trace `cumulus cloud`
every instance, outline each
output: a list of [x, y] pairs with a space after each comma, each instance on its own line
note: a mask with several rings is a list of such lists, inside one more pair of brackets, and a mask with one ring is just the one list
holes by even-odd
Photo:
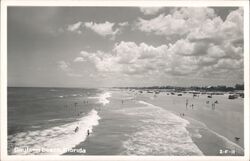
[[58, 68], [63, 71], [71, 71], [70, 64], [64, 61], [58, 61], [57, 64]]
[[94, 52], [96, 53], [91, 53], [84, 51], [81, 52], [81, 56], [85, 57], [86, 58], [90, 61], [94, 63], [98, 71], [103, 72], [115, 72], [127, 74], [135, 74], [144, 73], [148, 72], [154, 68], [154, 65], [149, 63], [151, 59], [153, 61], [158, 57], [160, 57], [165, 54], [165, 50], [167, 50], [167, 46], [165, 45], [160, 46], [156, 47], [142, 43], [138, 45], [136, 43], [132, 42], [125, 42], [121, 41], [123, 42], [117, 43], [115, 44], [112, 51], [109, 53], [105, 53], [100, 51]]
[[224, 44], [219, 46], [213, 43], [206, 44], [205, 42], [193, 42], [186, 39], [180, 39], [173, 44], [154, 46], [143, 43], [137, 44], [134, 42], [124, 42], [116, 43], [113, 48], [112, 51], [108, 52], [97, 51], [92, 53], [85, 51], [81, 51], [81, 56], [85, 59], [93, 63], [98, 71], [101, 72], [113, 73], [129, 75], [139, 75], [150, 76], [154, 75], [177, 76], [202, 77], [214, 77], [218, 75], [218, 71], [222, 75], [227, 75], [233, 70], [239, 70], [243, 68], [243, 56], [242, 50], [239, 50], [240, 47], [230, 49]]
[[214, 76], [219, 73], [222, 77], [223, 73], [228, 76], [234, 71], [242, 72], [243, 66], [243, 9], [240, 8], [230, 12], [224, 21], [221, 17], [217, 16], [212, 8], [179, 8], [172, 10], [171, 14], [161, 14], [158, 16], [149, 20], [145, 19], [139, 18], [136, 24], [137, 29], [146, 33], [165, 36], [168, 40], [177, 35], [181, 38], [172, 43], [167, 45], [169, 46], [167, 53], [170, 55], [170, 64], [174, 62], [175, 66], [166, 67], [164, 72], [171, 74], [178, 74], [182, 75], [189, 74], [194, 74], [204, 76]]
[[[213, 9], [209, 8], [179, 8], [174, 10], [168, 15], [161, 14], [154, 18], [149, 20], [139, 19], [137, 26], [141, 31], [169, 37], [175, 34], [182, 36], [178, 40], [165, 44], [153, 46], [144, 42], [140, 43], [136, 43], [131, 41], [122, 41], [114, 44], [113, 48], [109, 51], [104, 52], [100, 50], [93, 52], [81, 51], [80, 56], [75, 59], [75, 62], [80, 62], [84, 60], [91, 62], [99, 73], [115, 74], [129, 76], [142, 76], [146, 78], [152, 78], [162, 76], [184, 76], [192, 79], [203, 78], [215, 79], [220, 78], [226, 80], [230, 78], [235, 79], [239, 79], [238, 77], [243, 75], [243, 12], [241, 8], [233, 11], [223, 20], [215, 14]], [[103, 30], [112, 35], [114, 24], [108, 25], [109, 27]], [[94, 22], [89, 24], [90, 27], [95, 26]]]
[[65, 61], [58, 61], [57, 64], [58, 69], [65, 73], [67, 76], [72, 77], [82, 77], [82, 75], [80, 74], [74, 73], [73, 69], [71, 68], [71, 64]]
[[163, 7], [141, 7], [140, 10], [143, 14], [148, 15], [154, 15], [158, 13], [162, 8], [163, 10]]
[[121, 33], [122, 29], [123, 28], [129, 25], [127, 21], [122, 22], [118, 23], [117, 22], [117, 27], [115, 27], [116, 23], [114, 23], [106, 21], [103, 23], [96, 23], [91, 21], [89, 22], [85, 22], [79, 21], [75, 23], [67, 25], [65, 28], [59, 28], [58, 31], [60, 33], [67, 31], [75, 33], [82, 34], [82, 30], [89, 29], [96, 33], [97, 34], [104, 37], [108, 37], [112, 39], [114, 39], [117, 34]]
[[127, 22], [122, 22], [118, 23], [119, 26], [124, 27], [129, 25], [130, 24], [126, 21]]
[[96, 33], [104, 37], [105, 37], [109, 36], [113, 38], [117, 33], [118, 35], [119, 29], [117, 28], [118, 29], [114, 29], [114, 27], [115, 23], [112, 23], [107, 21], [103, 23], [87, 22], [84, 23], [85, 27], [90, 29]]
[[213, 41], [217, 41], [230, 40], [237, 39], [243, 37], [243, 10], [244, 9], [240, 8], [231, 12], [227, 17], [225, 21], [222, 20], [221, 17], [217, 16], [212, 8], [206, 8], [179, 8], [175, 10], [169, 14], [161, 14], [158, 16], [149, 20], [140, 18], [138, 20], [136, 23], [136, 28], [143, 32], [152, 33], [158, 35], [164, 35], [168, 37], [174, 35], [178, 35], [186, 37], [191, 40], [198, 40], [205, 39]]
[[80, 29], [82, 24], [82, 22], [80, 21], [74, 24], [68, 25], [67, 28], [68, 31], [75, 32], [79, 34], [81, 34], [82, 33]]
[[149, 20], [144, 20], [146, 19], [139, 18], [136, 24], [136, 27], [140, 30], [144, 32], [152, 32], [158, 35], [167, 35], [165, 36], [174, 35], [183, 35], [189, 33], [190, 31], [198, 26], [209, 18], [213, 18], [215, 15], [213, 9], [209, 8], [179, 8], [181, 9], [177, 9], [172, 13], [167, 15], [165, 14], [161, 14], [158, 16]]
[[83, 57], [76, 57], [74, 60], [74, 62], [81, 62], [85, 61]]
[[153, 32], [158, 35], [167, 35], [180, 34], [182, 35], [186, 33], [187, 32], [187, 28], [185, 26], [185, 21], [182, 19], [175, 19], [170, 15], [164, 16], [166, 15], [162, 14], [150, 20], [145, 20], [141, 18], [139, 18], [137, 23], [136, 24], [137, 28], [141, 31], [151, 33], [149, 32]]

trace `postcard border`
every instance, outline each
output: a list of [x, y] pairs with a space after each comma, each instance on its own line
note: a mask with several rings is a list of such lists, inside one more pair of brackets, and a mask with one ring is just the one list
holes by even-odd
[[[124, 1], [65, 1], [57, 1], [53, 0], [49, 1], [17, 1], [1, 1], [1, 69], [1, 91], [0, 95], [1, 99], [1, 110], [0, 108], [1, 121], [0, 128], [1, 126], [1, 131], [0, 135], [1, 139], [1, 148], [0, 152], [1, 160], [6, 160], [10, 161], [17, 160], [86, 160], [93, 161], [98, 160], [109, 161], [113, 161], [122, 160], [120, 161], [135, 160], [140, 161], [145, 160], [149, 161], [154, 160], [160, 161], [167, 160], [202, 160], [206, 161], [215, 160], [249, 160], [249, 127], [250, 129], [249, 120], [249, 53], [249, 1], [242, 0], [236, 1], [207, 1], [205, 2], [200, 0], [198, 1], [184, 1], [180, 0], [176, 1]], [[171, 7], [178, 6], [194, 7], [211, 6], [240, 6], [244, 7], [244, 83], [245, 89], [244, 112], [244, 141], [245, 155], [243, 156], [231, 156], [227, 157], [219, 156], [155, 156], [50, 156], [46, 155], [38, 156], [13, 156], [7, 155], [7, 87], [7, 6], [129, 6], [167, 6]]]

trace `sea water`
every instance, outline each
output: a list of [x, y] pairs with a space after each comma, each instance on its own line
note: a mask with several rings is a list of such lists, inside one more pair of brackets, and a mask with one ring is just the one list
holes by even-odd
[[[98, 109], [108, 103], [107, 97], [109, 97], [109, 94], [97, 89], [57, 88], [8, 88], [8, 150], [9, 154], [62, 154], [86, 139], [87, 135], [93, 131], [94, 126], [98, 125], [101, 118], [98, 114]], [[78, 150], [84, 154], [85, 150]]]

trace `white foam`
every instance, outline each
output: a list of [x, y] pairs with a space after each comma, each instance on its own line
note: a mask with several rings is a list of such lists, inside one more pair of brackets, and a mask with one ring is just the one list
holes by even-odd
[[98, 103], [102, 104], [104, 106], [110, 102], [107, 98], [111, 97], [111, 92], [106, 92], [104, 93], [103, 93], [96, 97], [87, 97], [90, 99], [98, 99]]
[[138, 102], [147, 106], [142, 107], [122, 109], [125, 114], [131, 115], [135, 115], [136, 117], [140, 117], [139, 128], [137, 132], [130, 136], [128, 140], [123, 143], [124, 148], [126, 149], [122, 154], [131, 155], [204, 155], [192, 140], [190, 135], [186, 128], [189, 123], [188, 121], [170, 112], [165, 110], [160, 107], [153, 105], [143, 101]]
[[[98, 120], [101, 118], [98, 115], [97, 111], [93, 110], [92, 110], [85, 116], [81, 118], [76, 122], [70, 123], [56, 127], [50, 128], [50, 129], [31, 131], [23, 132], [15, 134], [8, 136], [8, 142], [13, 145], [17, 148], [22, 148], [27, 147], [30, 149], [36, 149], [34, 148], [43, 149], [41, 148], [50, 149], [61, 149], [58, 151], [44, 152], [38, 151], [32, 150], [34, 151], [21, 151], [15, 152], [12, 148], [11, 154], [47, 154], [45, 155], [52, 154], [58, 155], [66, 152], [62, 149], [65, 148], [69, 149], [74, 147], [78, 144], [86, 139], [87, 135], [87, 131], [88, 129], [91, 133], [94, 125], [95, 126], [99, 124]], [[76, 127], [77, 125], [79, 128], [78, 132], [74, 131]]]
[[64, 119], [51, 119], [46, 121], [51, 122], [63, 120]]
[[33, 128], [40, 128], [42, 126], [30, 126]]
[[104, 106], [110, 102], [107, 98], [111, 97], [111, 93], [110, 92], [106, 92], [102, 94], [99, 96], [99, 103], [103, 104]]

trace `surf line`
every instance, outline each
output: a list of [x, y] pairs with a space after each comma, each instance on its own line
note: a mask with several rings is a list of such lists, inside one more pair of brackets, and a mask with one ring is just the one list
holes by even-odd
[[[175, 149], [180, 149], [185, 154], [204, 155], [197, 145], [192, 140], [190, 132], [186, 128], [189, 123], [189, 121], [180, 117], [174, 113], [170, 111], [166, 110], [161, 107], [142, 101], [137, 101], [137, 102], [146, 106], [133, 109], [131, 109], [125, 113], [129, 115], [132, 111], [131, 115], [137, 114], [142, 117], [140, 122], [143, 122], [139, 124], [140, 130], [134, 133], [130, 139], [124, 143], [126, 151], [125, 153], [132, 154], [139, 154], [143, 153], [152, 155], [152, 149], [157, 150], [153, 153], [161, 153], [163, 150], [156, 145], [160, 142], [162, 148], [167, 150], [168, 153], [175, 154]], [[176, 141], [181, 140], [183, 141]]]

